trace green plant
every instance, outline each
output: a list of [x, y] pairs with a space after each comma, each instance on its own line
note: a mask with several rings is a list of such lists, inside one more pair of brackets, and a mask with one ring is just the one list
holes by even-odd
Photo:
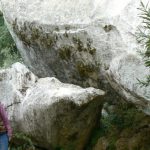
[[[131, 142], [133, 137], [134, 141], [134, 142], [130, 144], [134, 147], [139, 147], [139, 145], [141, 145], [141, 149], [145, 147], [150, 147], [149, 140], [149, 135], [150, 127], [149, 129], [148, 125], [150, 122], [150, 117], [138, 110], [133, 104], [121, 100], [116, 103], [109, 103], [105, 109], [109, 109], [107, 111], [108, 114], [106, 116], [102, 116], [100, 122], [100, 124], [97, 129], [96, 127], [93, 131], [91, 137], [87, 146], [86, 150], [92, 150], [94, 146], [98, 141], [99, 140], [104, 139], [108, 142], [107, 149], [108, 150], [115, 150], [118, 148], [117, 145], [117, 141], [123, 139], [128, 141], [125, 143]], [[112, 110], [107, 108], [111, 106]], [[128, 150], [128, 145], [125, 145], [127, 148]], [[142, 150], [146, 150], [146, 148], [145, 149]]]
[[12, 38], [7, 28], [4, 23], [4, 20], [2, 15], [0, 15], [0, 67], [4, 67], [5, 68], [9, 66], [13, 63], [17, 61], [21, 61], [21, 59], [20, 55]]
[[9, 150], [35, 150], [35, 148], [31, 139], [26, 135], [22, 133], [15, 133], [13, 136], [9, 145]]
[[66, 60], [70, 59], [71, 55], [71, 51], [72, 47], [70, 46], [66, 46], [68, 45], [64, 46], [60, 48], [59, 49], [59, 55], [61, 59]]
[[[138, 8], [141, 12], [139, 16], [143, 21], [141, 26], [140, 26], [137, 34], [137, 38], [138, 42], [142, 44], [144, 47], [143, 57], [144, 58], [145, 66], [150, 68], [150, 8], [148, 8], [148, 5], [144, 5], [142, 1], [141, 4], [140, 8]], [[146, 86], [150, 85], [150, 75], [147, 76], [145, 81], [138, 80], [139, 82], [142, 86]]]

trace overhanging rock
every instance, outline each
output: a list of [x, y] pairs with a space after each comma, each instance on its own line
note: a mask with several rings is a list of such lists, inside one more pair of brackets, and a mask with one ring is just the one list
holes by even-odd
[[[146, 113], [150, 114], [149, 106], [150, 104], [150, 87], [142, 88], [141, 89], [137, 79], [142, 80], [147, 75], [149, 75], [149, 71], [142, 62], [141, 56], [137, 53], [137, 49], [143, 49], [136, 40], [135, 34], [141, 22], [140, 18], [138, 17], [139, 11], [137, 8], [140, 7], [140, 0], [100, 0], [93, 1], [89, 0], [73, 0], [75, 1], [67, 0], [46, 0], [42, 1], [38, 0], [27, 0], [23, 1], [17, 0], [1, 0], [2, 8], [9, 29], [26, 64], [35, 74], [41, 77], [53, 76], [64, 82], [76, 84], [85, 87], [91, 86], [101, 89], [101, 85], [102, 79], [107, 78], [106, 79], [119, 94], [127, 100], [131, 101], [137, 105], [142, 107]], [[142, 1], [147, 5], [147, 0]]]

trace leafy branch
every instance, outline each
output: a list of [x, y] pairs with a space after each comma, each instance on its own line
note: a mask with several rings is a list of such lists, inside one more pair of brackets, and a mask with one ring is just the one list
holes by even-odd
[[[143, 59], [144, 59], [145, 66], [150, 68], [150, 8], [148, 8], [148, 2], [147, 5], [143, 5], [145, 4], [142, 2], [141, 3], [140, 8], [138, 8], [140, 11], [141, 12], [139, 16], [143, 21], [142, 22], [142, 26], [139, 27], [138, 31], [139, 31], [137, 35], [137, 39], [139, 43], [141, 43], [144, 47]], [[147, 76], [145, 81], [142, 81], [138, 80], [141, 85], [144, 86], [149, 86], [150, 84], [150, 75]]]

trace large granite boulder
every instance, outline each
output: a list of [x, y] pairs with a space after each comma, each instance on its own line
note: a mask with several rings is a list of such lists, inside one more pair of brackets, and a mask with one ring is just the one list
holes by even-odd
[[61, 147], [67, 150], [71, 147], [76, 150], [83, 150], [90, 136], [91, 132], [96, 125], [99, 120], [101, 108], [104, 100], [104, 92], [98, 89], [91, 87], [84, 89], [78, 86], [71, 84], [66, 84], [61, 82], [57, 79], [53, 77], [52, 78], [48, 77], [39, 79], [23, 65], [19, 63], [15, 63], [10, 69], [0, 70], [0, 101], [5, 104], [13, 127], [14, 131], [20, 131], [29, 135], [37, 145], [50, 150], [56, 147]]
[[[22, 1], [18, 0], [0, 0], [2, 5], [2, 9], [9, 29], [27, 66], [39, 77], [54, 76], [64, 82], [77, 84], [85, 87], [90, 86], [101, 88], [101, 82], [103, 79], [111, 84], [114, 89], [123, 97], [141, 107], [146, 113], [150, 114], [150, 86], [141, 88], [136, 79], [143, 80], [150, 72], [142, 63], [142, 59], [137, 50], [142, 48], [136, 40], [135, 34], [141, 22], [140, 18], [138, 17], [139, 11], [137, 8], [140, 7], [140, 0], [93, 0], [95, 1], [87, 0], [46, 0], [42, 1], [38, 0], [26, 0]], [[142, 1], [147, 5], [147, 0]]]

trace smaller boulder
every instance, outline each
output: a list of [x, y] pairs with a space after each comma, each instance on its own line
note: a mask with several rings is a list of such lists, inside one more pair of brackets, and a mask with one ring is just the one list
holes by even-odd
[[27, 90], [27, 93], [22, 103], [22, 107], [21, 108], [23, 117], [21, 121], [24, 132], [30, 135], [39, 145], [44, 147], [48, 149], [51, 149], [57, 146], [63, 148], [67, 150], [71, 148], [74, 150], [83, 150], [87, 142], [92, 130], [95, 126], [98, 120], [98, 116], [100, 115], [101, 107], [103, 102], [104, 92], [98, 89], [88, 88], [84, 89], [78, 86], [70, 84], [65, 84], [61, 82], [55, 78], [51, 78], [43, 78], [39, 79], [37, 83], [31, 88]]
[[0, 70], [0, 101], [6, 106], [8, 113], [14, 132], [20, 132], [25, 134], [29, 136], [35, 144], [46, 149], [51, 150], [57, 147], [61, 147], [67, 150], [83, 150], [90, 136], [91, 132], [96, 125], [100, 115], [105, 93], [99, 89], [96, 89], [91, 87], [85, 89], [75, 85], [71, 84], [66, 84], [61, 82], [57, 79], [53, 77], [42, 78], [38, 78], [29, 70], [22, 64], [16, 62], [11, 68]]

